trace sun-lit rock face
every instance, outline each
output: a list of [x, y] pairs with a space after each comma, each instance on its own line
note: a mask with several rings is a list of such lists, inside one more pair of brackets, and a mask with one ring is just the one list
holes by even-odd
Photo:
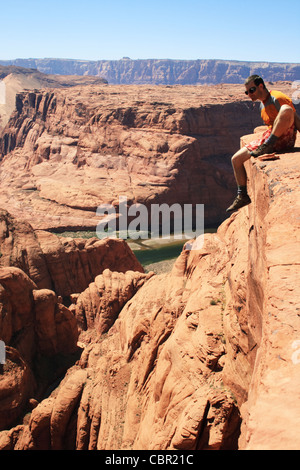
[[235, 190], [230, 158], [239, 146], [241, 135], [251, 132], [259, 122], [259, 113], [252, 109], [252, 103], [245, 97], [242, 86], [228, 85], [188, 87], [114, 86], [100, 84], [17, 93], [16, 111], [2, 132], [0, 140], [0, 163], [1, 183], [0, 206], [7, 209], [11, 214], [30, 222], [35, 229], [76, 230], [95, 229], [98, 220], [95, 209], [103, 203], [111, 204], [118, 210], [119, 197], [127, 197], [128, 204], [141, 203], [149, 208], [151, 204], [204, 204], [206, 225], [217, 225], [224, 220], [225, 209], [231, 200]]
[[[299, 449], [299, 403], [300, 332], [299, 315], [299, 207], [299, 134], [295, 150], [268, 161], [251, 160], [247, 162], [248, 186], [252, 203], [226, 219], [215, 233], [202, 235], [185, 246], [170, 272], [162, 274], [145, 273], [123, 240], [61, 240], [56, 235], [34, 229], [27, 223], [18, 221], [4, 210], [1, 214], [0, 323], [0, 337], [7, 345], [7, 364], [0, 366], [0, 449], [40, 450], [79, 449], [85, 450], [138, 449], [154, 450]], [[127, 137], [133, 116], [119, 111], [111, 122], [123, 120]], [[26, 147], [27, 136], [19, 148], [16, 140], [13, 148], [4, 157], [1, 163], [13, 158]], [[53, 160], [52, 149], [47, 158], [35, 163], [28, 158], [28, 168], [33, 169]], [[78, 152], [76, 164], [86, 166]], [[101, 267], [100, 272], [94, 272], [92, 266]], [[41, 285], [47, 278], [51, 286]], [[252, 135], [241, 138], [244, 144]], [[94, 113], [90, 125], [95, 126]]]
[[[261, 162], [252, 159], [247, 165], [252, 203], [233, 215], [221, 225], [216, 234], [206, 234], [194, 242], [192, 250], [184, 249], [169, 273], [159, 275], [128, 272], [124, 274], [105, 271], [82, 294], [73, 296], [74, 303], [63, 315], [77, 317], [81, 324], [79, 342], [81, 357], [49, 397], [38, 402], [29, 386], [29, 373], [19, 352], [9, 353], [19, 365], [10, 370], [20, 370], [19, 382], [14, 385], [33, 408], [28, 423], [2, 432], [0, 436], [0, 448], [43, 449], [174, 449], [178, 450], [213, 449], [296, 449], [300, 445], [293, 430], [298, 426], [299, 348], [298, 282], [299, 278], [299, 218], [297, 214], [299, 167], [299, 154], [297, 150], [273, 161]], [[59, 331], [54, 323], [41, 323], [41, 318], [58, 319], [55, 292], [36, 289], [30, 279], [17, 268], [2, 268], [2, 307], [16, 316], [19, 309], [18, 291], [23, 295], [23, 316], [14, 318], [31, 324], [32, 308], [34, 302], [35, 331], [39, 339], [38, 344], [49, 353], [56, 343]], [[23, 401], [16, 403], [15, 412], [20, 413], [25, 406]], [[9, 378], [5, 370], [1, 377], [2, 383]], [[15, 294], [10, 304], [7, 297], [13, 290]], [[22, 352], [27, 343], [22, 339]], [[50, 335], [47, 344], [45, 332]]]

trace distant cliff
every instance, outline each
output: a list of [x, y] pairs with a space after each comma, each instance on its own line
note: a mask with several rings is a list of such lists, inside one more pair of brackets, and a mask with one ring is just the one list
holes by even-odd
[[262, 74], [267, 81], [276, 81], [285, 80], [292, 81], [300, 79], [300, 64], [259, 62], [253, 62], [214, 60], [187, 60], [153, 59], [133, 60], [126, 58], [119, 60], [106, 60], [92, 61], [65, 59], [47, 58], [43, 59], [19, 59], [7, 61], [0, 61], [1, 65], [14, 65], [24, 67], [36, 68], [43, 73], [69, 75], [91, 75], [104, 77], [111, 84], [139, 84], [170, 85], [179, 84], [184, 85], [228, 83], [235, 84], [243, 83], [248, 76], [254, 73]]

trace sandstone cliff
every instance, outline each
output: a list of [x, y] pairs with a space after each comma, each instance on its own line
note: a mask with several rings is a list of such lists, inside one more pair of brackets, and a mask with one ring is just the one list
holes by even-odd
[[[239, 146], [240, 137], [250, 132], [261, 123], [258, 111], [245, 96], [240, 86], [229, 85], [188, 87], [106, 86], [87, 86], [18, 93], [16, 103], [16, 110], [0, 136], [0, 171], [1, 183], [0, 206], [6, 208], [12, 215], [29, 221], [34, 228], [59, 231], [88, 229], [94, 230], [99, 220], [96, 216], [96, 208], [103, 203], [110, 203], [118, 210], [119, 196], [127, 196], [128, 204], [141, 203], [149, 207], [153, 203], [205, 204], [205, 219], [207, 226], [217, 225], [224, 220], [226, 208], [234, 196], [235, 188], [230, 158]], [[280, 89], [290, 91], [290, 83], [277, 84]]]
[[129, 247], [122, 239], [109, 239], [99, 240], [98, 238], [84, 239], [59, 238], [54, 234], [38, 230], [34, 231], [29, 223], [17, 220], [4, 210], [0, 210], [0, 266], [16, 266], [25, 272], [39, 288], [53, 289], [59, 296], [67, 297], [75, 293], [79, 293], [86, 289], [93, 280], [107, 268], [123, 273], [129, 270], [143, 272], [143, 268], [134, 255]]
[[[143, 269], [124, 240], [72, 239], [61, 240], [53, 234], [40, 231], [34, 232], [31, 226], [27, 223], [17, 221], [6, 211], [0, 210], [0, 337], [7, 347], [5, 364], [0, 366], [0, 429], [7, 429], [16, 424], [25, 413], [37, 404], [37, 399], [44, 397], [48, 390], [80, 356], [81, 350], [77, 343], [79, 334], [78, 322], [72, 308], [74, 300], [89, 287], [92, 281], [103, 278], [106, 282], [106, 309], [111, 308], [111, 314], [107, 320], [105, 314], [95, 318], [105, 332], [105, 325], [111, 326], [122, 307], [134, 294], [137, 288], [152, 275], [143, 273]], [[128, 279], [118, 305], [114, 305], [113, 296], [118, 288], [117, 277]], [[112, 290], [108, 291], [111, 284]]]
[[[103, 203], [111, 204], [118, 212], [119, 196], [126, 196], [129, 206], [134, 203], [142, 203], [150, 210], [150, 204], [205, 204], [205, 226], [218, 226], [226, 216], [225, 210], [236, 192], [230, 157], [238, 149], [241, 136], [253, 131], [261, 122], [258, 109], [245, 96], [243, 87], [232, 85], [185, 87], [165, 87], [90, 85], [90, 86], [43, 90], [19, 93], [16, 100], [16, 110], [0, 135], [0, 174], [1, 182], [0, 207], [6, 208], [12, 215], [29, 221], [34, 229], [63, 231], [68, 230], [94, 230], [99, 220], [96, 214], [97, 207]], [[291, 83], [277, 83], [276, 88], [290, 94]]]
[[0, 130], [6, 125], [11, 115], [15, 108], [16, 102], [16, 94], [25, 90], [35, 90], [47, 87], [57, 88], [66, 87], [70, 87], [78, 85], [95, 84], [103, 84], [107, 81], [99, 77], [71, 76], [57, 76], [44, 74], [35, 69], [31, 69], [14, 66], [0, 66], [0, 83], [3, 88], [0, 97]]
[[300, 79], [300, 65], [288, 63], [252, 62], [217, 60], [206, 60], [202, 59], [194, 60], [147, 59], [133, 60], [126, 58], [119, 60], [83, 61], [85, 60], [45, 58], [46, 59], [19, 59], [8, 61], [0, 61], [0, 64], [34, 68], [46, 74], [73, 75], [91, 75], [104, 77], [111, 84], [128, 84], [181, 85], [232, 83], [244, 83], [247, 77], [255, 73], [263, 75], [266, 80], [276, 81], [283, 80], [293, 81]]
[[[118, 275], [99, 278], [76, 300], [71, 310], [80, 321], [81, 357], [51, 394], [36, 404], [27, 419], [11, 429], [0, 432], [0, 449], [171, 449], [175, 450], [232, 449], [299, 449], [299, 354], [300, 334], [299, 311], [299, 147], [299, 135], [295, 152], [280, 155], [278, 160], [262, 162], [252, 159], [247, 166], [252, 204], [235, 213], [220, 226], [216, 234], [205, 234], [203, 246], [201, 238], [191, 242], [193, 250], [184, 249], [170, 273], [155, 275], [151, 273], [136, 283], [137, 291], [132, 291], [133, 279], [142, 275]], [[113, 325], [104, 333], [98, 326], [104, 311], [113, 317]], [[111, 292], [108, 296], [122, 308], [116, 317], [115, 311], [102, 296], [104, 291]], [[34, 292], [28, 277], [20, 285]], [[110, 277], [116, 288], [103, 289]], [[133, 296], [123, 304], [124, 292], [133, 292]], [[7, 277], [13, 268], [3, 268]], [[1, 377], [2, 381], [7, 377], [6, 369]], [[27, 315], [31, 315], [29, 302]], [[0, 283], [7, 290], [7, 284]]]

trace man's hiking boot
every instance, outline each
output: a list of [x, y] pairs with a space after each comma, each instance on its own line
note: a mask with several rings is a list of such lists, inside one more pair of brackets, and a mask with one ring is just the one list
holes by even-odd
[[251, 203], [251, 200], [248, 194], [244, 195], [240, 194], [242, 195], [238, 195], [231, 206], [226, 209], [226, 212], [234, 212], [243, 207]]
[[266, 142], [262, 144], [258, 147], [258, 148], [250, 152], [251, 156], [255, 157], [255, 158], [266, 154], [270, 154], [274, 153], [274, 144], [269, 144]]

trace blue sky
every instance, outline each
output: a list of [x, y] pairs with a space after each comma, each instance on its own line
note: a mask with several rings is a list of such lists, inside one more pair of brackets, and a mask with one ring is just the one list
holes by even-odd
[[135, 59], [159, 58], [182, 59], [221, 59], [275, 62], [300, 62], [300, 40], [299, 36], [300, 8], [300, 0], [266, 0], [247, 2], [232, 0], [225, 1], [199, 0], [104, 0], [0, 0], [1, 10], [0, 23], [0, 59], [33, 58], [41, 58], [48, 57], [93, 60], [108, 59], [119, 59], [125, 56]]

